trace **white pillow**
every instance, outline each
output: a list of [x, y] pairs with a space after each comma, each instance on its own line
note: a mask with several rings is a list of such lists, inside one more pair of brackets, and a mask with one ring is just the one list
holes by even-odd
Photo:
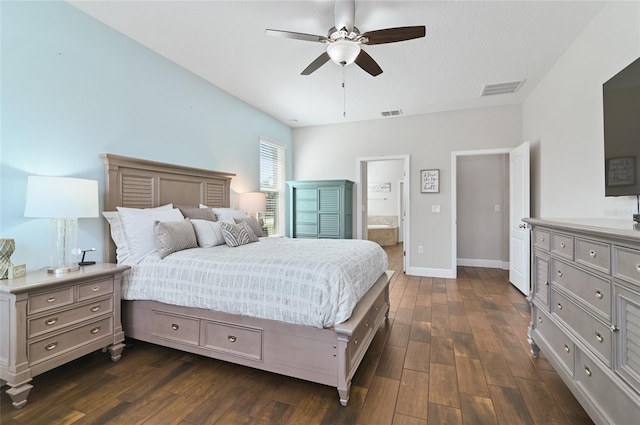
[[133, 263], [137, 263], [150, 254], [156, 251], [156, 245], [154, 233], [154, 225], [155, 221], [180, 221], [185, 219], [178, 209], [170, 208], [138, 209], [117, 207], [123, 226], [128, 244], [131, 251]]
[[216, 216], [216, 221], [232, 220], [236, 218], [246, 218], [247, 216], [246, 212], [240, 209], [226, 208], [212, 208]]
[[214, 222], [206, 220], [192, 219], [191, 222], [195, 231], [198, 244], [198, 246], [205, 248], [225, 244], [225, 242], [220, 225], [220, 222]]
[[[127, 241], [125, 232], [119, 213], [116, 211], [104, 211], [102, 214], [108, 222], [110, 227], [111, 238], [116, 246], [116, 260], [118, 264], [127, 264], [132, 258], [132, 254], [129, 245]], [[173, 208], [173, 204], [167, 204], [159, 207], [146, 209], [148, 210], [161, 209], [168, 209]]]

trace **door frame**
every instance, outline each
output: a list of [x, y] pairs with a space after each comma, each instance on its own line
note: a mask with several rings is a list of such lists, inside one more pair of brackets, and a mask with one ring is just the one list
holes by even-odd
[[451, 176], [452, 181], [451, 190], [451, 224], [451, 261], [453, 278], [457, 278], [457, 161], [458, 157], [465, 156], [496, 155], [509, 155], [507, 154], [516, 147], [510, 148], [501, 148], [481, 150], [459, 151], [453, 151], [451, 154], [451, 167], [452, 171]]
[[356, 239], [366, 239], [368, 235], [367, 226], [367, 222], [363, 218], [367, 211], [368, 206], [366, 202], [366, 190], [368, 182], [367, 169], [368, 162], [380, 161], [403, 160], [403, 174], [402, 197], [405, 203], [405, 221], [402, 231], [403, 249], [404, 253], [403, 258], [403, 271], [406, 271], [410, 261], [410, 214], [411, 210], [410, 205], [410, 178], [410, 154], [403, 154], [401, 155], [392, 155], [361, 157], [356, 157]]

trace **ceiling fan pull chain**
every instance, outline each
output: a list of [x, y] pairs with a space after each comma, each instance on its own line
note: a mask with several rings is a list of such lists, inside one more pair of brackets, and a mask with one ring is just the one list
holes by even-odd
[[343, 118], [346, 118], [346, 95], [345, 76], [345, 70], [343, 65], [342, 69], [343, 79], [342, 83], [343, 93]]

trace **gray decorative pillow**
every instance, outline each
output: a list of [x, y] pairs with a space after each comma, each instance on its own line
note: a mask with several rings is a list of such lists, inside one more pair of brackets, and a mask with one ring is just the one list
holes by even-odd
[[154, 221], [154, 231], [156, 238], [157, 248], [160, 258], [164, 258], [171, 253], [186, 249], [198, 247], [195, 231], [189, 219], [179, 221], [170, 221], [168, 222]]
[[229, 247], [236, 247], [254, 242], [258, 242], [258, 237], [253, 232], [248, 224], [244, 222], [237, 224], [231, 224], [233, 223], [222, 221], [220, 224], [225, 242]]
[[184, 208], [180, 207], [179, 209], [184, 217], [190, 219], [206, 220], [211, 221], [216, 221], [216, 217], [212, 209], [206, 208]]
[[265, 236], [259, 223], [257, 219], [253, 217], [248, 217], [244, 218], [234, 218], [235, 223], [238, 224], [242, 222], [246, 222], [250, 227], [254, 233], [257, 237], [261, 237]]

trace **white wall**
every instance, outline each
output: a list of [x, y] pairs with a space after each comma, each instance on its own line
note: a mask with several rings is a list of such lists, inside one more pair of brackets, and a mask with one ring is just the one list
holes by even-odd
[[532, 215], [536, 217], [602, 217], [631, 219], [635, 206], [635, 197], [604, 198], [604, 166], [602, 84], [640, 56], [640, 2], [609, 2], [586, 28], [526, 100], [523, 106], [523, 138], [532, 142]]
[[[412, 253], [408, 267], [424, 275], [437, 275], [455, 268], [451, 263], [451, 152], [456, 151], [514, 147], [521, 144], [521, 108], [517, 106], [504, 106], [401, 117], [396, 117], [380, 120], [294, 129], [294, 176], [295, 180], [344, 178], [356, 180], [356, 158], [361, 157], [410, 154], [411, 158], [411, 229], [410, 248]], [[421, 169], [440, 168], [440, 193], [420, 193], [419, 177]], [[431, 214], [433, 204], [441, 205], [441, 214]], [[424, 246], [424, 254], [417, 254], [417, 245]]]

